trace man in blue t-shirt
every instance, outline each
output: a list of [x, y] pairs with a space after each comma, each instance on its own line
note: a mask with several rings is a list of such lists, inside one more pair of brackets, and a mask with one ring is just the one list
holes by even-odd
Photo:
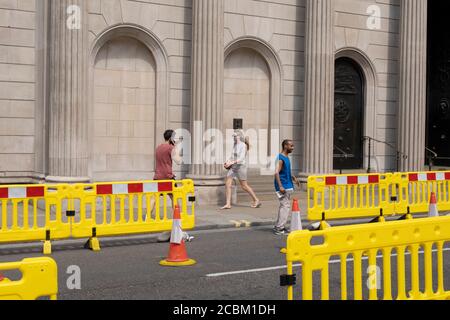
[[287, 222], [291, 211], [291, 196], [294, 192], [294, 183], [300, 186], [296, 177], [291, 174], [291, 164], [289, 156], [294, 150], [294, 145], [292, 140], [284, 140], [282, 144], [283, 151], [277, 156], [275, 166], [276, 169], [275, 174], [274, 184], [277, 195], [280, 202], [280, 207], [279, 207], [277, 223], [273, 230], [275, 234], [280, 235], [288, 234], [289, 232], [286, 227]]

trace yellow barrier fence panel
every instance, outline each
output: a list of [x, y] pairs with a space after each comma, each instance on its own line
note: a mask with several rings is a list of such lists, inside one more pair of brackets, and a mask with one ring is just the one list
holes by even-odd
[[[366, 299], [371, 300], [432, 300], [450, 299], [450, 291], [444, 291], [444, 263], [443, 254], [446, 242], [450, 242], [450, 216], [350, 226], [336, 227], [314, 232], [306, 231], [293, 232], [288, 236], [286, 258], [289, 276], [293, 275], [293, 266], [301, 266], [301, 292], [294, 291], [294, 285], [288, 286], [288, 299], [293, 300], [296, 296], [306, 300], [310, 300], [315, 298], [341, 300], [353, 299], [358, 300]], [[332, 284], [330, 277], [330, 266], [340, 266], [340, 273], [334, 270]], [[313, 289], [318, 288], [315, 273], [320, 273], [320, 296]]]
[[183, 229], [189, 230], [195, 227], [194, 184], [192, 180], [170, 181], [152, 181], [101, 183], [85, 185], [83, 184], [75, 185], [72, 191], [72, 196], [76, 210], [79, 211], [73, 221], [72, 235], [76, 238], [124, 235], [170, 231], [172, 227], [172, 219], [173, 211], [171, 198], [180, 206]]
[[340, 175], [310, 176], [308, 179], [308, 220], [321, 220], [324, 213], [326, 220], [350, 218], [369, 217], [373, 217], [380, 216], [380, 210], [383, 209], [383, 214], [390, 215], [398, 212], [398, 199], [391, 197], [395, 195], [395, 188], [392, 188], [392, 174], [363, 174], [359, 175]]
[[62, 200], [66, 191], [69, 187], [68, 185], [59, 185], [50, 187], [46, 185], [11, 185], [0, 187], [0, 243], [6, 243], [45, 240], [46, 238], [53, 239], [61, 239], [69, 237], [70, 233], [69, 227], [63, 219], [62, 210]]
[[402, 204], [402, 210], [407, 210], [408, 206], [411, 213], [424, 213], [428, 212], [430, 199], [432, 191], [436, 194], [437, 205], [439, 210], [444, 211], [450, 211], [450, 171], [443, 171], [441, 172], [430, 172], [398, 173], [394, 175], [395, 184], [399, 186], [400, 192], [400, 201]]
[[50, 258], [33, 258], [29, 259], [25, 259], [20, 262], [6, 263], [0, 264], [0, 271], [19, 270], [23, 276], [20, 280], [14, 281], [7, 279], [0, 281], [0, 300], [35, 300], [44, 297], [48, 297], [52, 300], [57, 300], [58, 287], [57, 266], [55, 261]]

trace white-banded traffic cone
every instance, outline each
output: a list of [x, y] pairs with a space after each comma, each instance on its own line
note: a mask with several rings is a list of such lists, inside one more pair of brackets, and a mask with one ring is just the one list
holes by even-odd
[[[301, 215], [297, 199], [293, 199], [293, 203], [291, 213], [291, 217], [290, 232], [300, 231], [304, 228], [302, 228]], [[287, 248], [283, 248], [279, 251], [283, 254], [287, 254]]]
[[174, 210], [173, 223], [170, 244], [169, 253], [167, 259], [161, 261], [159, 265], [166, 266], [176, 267], [183, 266], [190, 266], [196, 264], [196, 261], [189, 258], [187, 254], [184, 237], [185, 235], [182, 230], [180, 209], [178, 205], [176, 205]]
[[431, 217], [439, 217], [439, 214], [437, 206], [436, 196], [434, 192], [431, 193], [429, 208], [429, 211], [428, 216]]
[[300, 211], [298, 201], [297, 199], [293, 199], [292, 213], [291, 220], [291, 232], [296, 231], [302, 230], [301, 214]]

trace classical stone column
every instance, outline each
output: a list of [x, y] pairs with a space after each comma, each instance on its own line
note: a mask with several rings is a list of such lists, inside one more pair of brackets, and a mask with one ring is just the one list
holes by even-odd
[[194, 179], [200, 198], [200, 202], [211, 202], [223, 201], [222, 197], [224, 181], [223, 176], [223, 166], [219, 164], [207, 164], [203, 158], [203, 154], [208, 142], [204, 141], [203, 134], [210, 129], [217, 129], [222, 131], [223, 125], [223, 88], [224, 66], [224, 42], [223, 38], [224, 28], [224, 0], [193, 0], [192, 68], [192, 82], [191, 119], [192, 153], [193, 162], [189, 177]]
[[80, 182], [89, 181], [88, 174], [88, 145], [87, 141], [88, 127], [87, 107], [88, 97], [88, 38], [87, 15], [87, 0], [50, 0], [50, 97], [49, 120], [49, 164], [47, 182]]
[[398, 123], [398, 150], [408, 157], [401, 157], [399, 170], [404, 171], [423, 171], [425, 163], [426, 114], [427, 58], [427, 0], [401, 0], [401, 23], [400, 74], [399, 102]]
[[334, 53], [334, 11], [333, 0], [306, 0], [306, 37], [305, 60], [305, 100], [303, 150], [302, 172], [300, 176], [307, 176], [311, 174], [331, 173], [333, 169], [333, 138], [334, 116], [334, 68], [335, 64]]

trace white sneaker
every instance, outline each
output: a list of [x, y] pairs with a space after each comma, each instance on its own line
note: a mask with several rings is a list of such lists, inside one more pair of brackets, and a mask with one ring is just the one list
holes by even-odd
[[192, 242], [192, 241], [195, 237], [188, 234], [189, 233], [184, 233], [183, 236], [183, 240], [186, 242]]

